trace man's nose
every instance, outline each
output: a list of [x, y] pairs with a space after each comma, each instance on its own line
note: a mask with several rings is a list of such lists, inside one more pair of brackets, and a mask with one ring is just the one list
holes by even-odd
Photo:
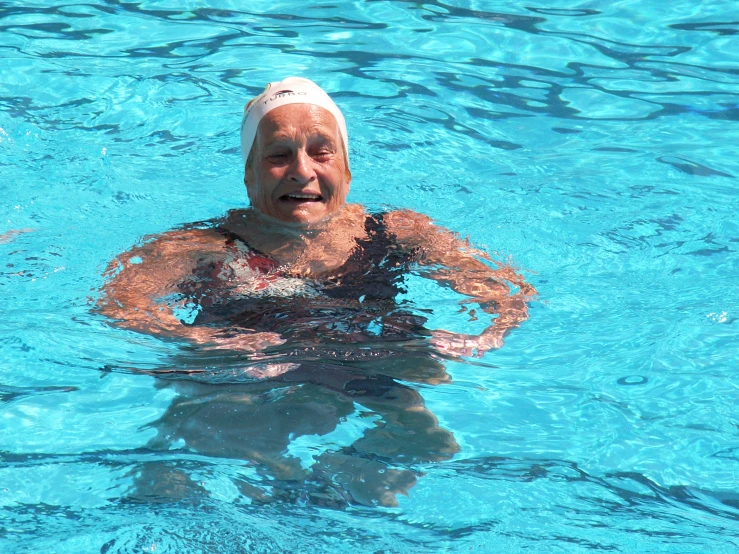
[[299, 149], [296, 153], [293, 164], [291, 178], [301, 183], [306, 183], [311, 181], [316, 176], [313, 167], [312, 160], [305, 150]]

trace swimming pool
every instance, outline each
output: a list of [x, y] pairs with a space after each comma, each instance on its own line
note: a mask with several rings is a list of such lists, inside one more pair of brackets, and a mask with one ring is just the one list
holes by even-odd
[[[735, 552], [739, 533], [739, 339], [737, 149], [739, 142], [739, 32], [736, 8], [729, 2], [571, 2], [558, 6], [505, 2], [347, 2], [306, 6], [297, 2], [236, 2], [108, 2], [96, 4], [0, 3], [0, 169], [2, 188], [0, 387], [0, 548], [4, 552], [521, 552]], [[266, 479], [241, 459], [200, 455], [183, 446], [162, 452], [148, 448], [157, 422], [176, 400], [176, 392], [150, 377], [107, 367], [157, 368], [176, 346], [110, 327], [90, 311], [109, 260], [147, 235], [215, 216], [245, 203], [237, 131], [243, 104], [269, 81], [293, 74], [308, 76], [332, 93], [348, 118], [354, 179], [350, 199], [377, 208], [387, 205], [417, 209], [520, 268], [541, 293], [526, 322], [511, 333], [503, 347], [479, 360], [447, 361], [453, 384], [415, 387], [462, 448], [451, 461], [396, 466], [422, 474], [398, 507], [322, 506], [306, 500], [302, 489], [284, 501], [256, 503], [233, 483], [260, 488]], [[134, 474], [146, 465], [184, 472], [200, 484], [204, 494], [165, 502], [138, 501], [130, 495]], [[374, 419], [357, 409], [330, 433], [300, 436], [288, 449], [308, 467], [316, 456], [351, 443]], [[409, 283], [409, 298], [429, 302], [434, 323], [463, 330], [479, 325], [458, 312], [457, 297], [420, 281]]]

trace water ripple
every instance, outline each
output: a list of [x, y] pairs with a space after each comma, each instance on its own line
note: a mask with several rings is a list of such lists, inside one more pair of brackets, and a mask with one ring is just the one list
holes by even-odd
[[[0, 433], [3, 464], [0, 496], [10, 549], [23, 550], [32, 536], [36, 550], [123, 552], [147, 549], [246, 551], [500, 551], [585, 552], [589, 550], [719, 552], [735, 551], [739, 511], [735, 412], [739, 267], [736, 186], [739, 64], [735, 7], [731, 2], [678, 0], [662, 4], [627, 1], [592, 7], [527, 6], [515, 1], [352, 1], [314, 6], [287, 1], [109, 2], [50, 6], [48, 2], [0, 3], [0, 55], [4, 61], [0, 100], [0, 188], [7, 201], [0, 207], [2, 407], [10, 432]], [[365, 509], [331, 502], [326, 483], [270, 480], [244, 460], [205, 456], [180, 448], [154, 454], [144, 448], [154, 433], [151, 426], [173, 403], [172, 383], [149, 377], [184, 373], [193, 380], [247, 382], [244, 357], [186, 357], [177, 344], [114, 330], [91, 313], [107, 261], [151, 233], [214, 217], [245, 202], [237, 130], [244, 103], [269, 81], [292, 73], [312, 77], [331, 92], [348, 117], [353, 174], [352, 199], [372, 206], [399, 205], [428, 214], [497, 256], [527, 268], [543, 299], [503, 348], [474, 363], [442, 359], [453, 383], [416, 388], [463, 449], [449, 462], [393, 466], [425, 475], [395, 509]], [[191, 478], [199, 492], [179, 501], [137, 502], [130, 499], [132, 476], [145, 464]], [[339, 436], [307, 435], [292, 446], [309, 459], [320, 445], [336, 452], [346, 445]], [[343, 363], [363, 353], [338, 349], [294, 354]], [[273, 502], [249, 503], [273, 488], [281, 490]], [[350, 417], [375, 425], [363, 409]], [[69, 538], [69, 520], [83, 530]], [[196, 506], [199, 518], [182, 520]]]

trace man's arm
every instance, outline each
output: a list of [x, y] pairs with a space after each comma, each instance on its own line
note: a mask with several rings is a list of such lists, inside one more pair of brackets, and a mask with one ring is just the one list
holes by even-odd
[[535, 297], [537, 290], [510, 267], [504, 266], [494, 269], [482, 262], [479, 258], [490, 260], [487, 254], [475, 249], [449, 231], [433, 224], [432, 220], [426, 216], [406, 210], [399, 210], [387, 214], [384, 219], [389, 232], [393, 233], [402, 249], [417, 251], [417, 260], [420, 265], [428, 268], [424, 274], [462, 294], [468, 296], [487, 313], [497, 315], [492, 324], [478, 336], [464, 335], [438, 330], [433, 333], [432, 343], [440, 350], [459, 355], [471, 355], [475, 349], [479, 353], [502, 346], [503, 338], [508, 331], [528, 318], [528, 301]]
[[242, 333], [226, 336], [213, 327], [185, 325], [176, 315], [176, 310], [183, 307], [186, 300], [178, 298], [182, 292], [179, 285], [191, 277], [196, 266], [204, 261], [222, 259], [224, 255], [224, 238], [216, 232], [206, 229], [165, 232], [151, 240], [120, 255], [111, 263], [105, 273], [107, 280], [97, 305], [97, 311], [111, 319], [116, 326], [143, 333], [188, 340], [195, 343], [220, 348], [251, 351], [260, 350], [271, 344], [278, 344], [282, 341], [272, 333]]
[[190, 277], [197, 263], [197, 257], [217, 254], [218, 242], [211, 231], [204, 230], [167, 232], [118, 256], [108, 267], [104, 275], [108, 280], [102, 290], [102, 294], [97, 304], [97, 311], [114, 321], [116, 326], [144, 333], [186, 338], [191, 329], [184, 325], [175, 315], [173, 305], [166, 303], [167, 296], [179, 294], [178, 285]]

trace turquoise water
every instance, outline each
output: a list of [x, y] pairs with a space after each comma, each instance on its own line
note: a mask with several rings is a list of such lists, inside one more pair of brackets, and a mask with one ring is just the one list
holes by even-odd
[[[569, 2], [552, 5], [511, 2], [223, 2], [0, 3], [0, 238], [2, 310], [0, 331], [0, 549], [4, 552], [587, 552], [730, 553], [739, 549], [739, 255], [737, 180], [739, 173], [739, 11], [735, 2]], [[149, 235], [246, 205], [237, 142], [242, 105], [268, 82], [292, 74], [311, 77], [331, 93], [348, 118], [353, 175], [352, 202], [416, 209], [519, 268], [541, 293], [526, 322], [510, 334], [504, 346], [479, 360], [447, 361], [452, 384], [413, 386], [462, 448], [450, 461], [393, 464], [394, 469], [417, 472], [418, 481], [394, 508], [355, 505], [320, 506], [299, 489], [288, 499], [255, 503], [235, 482], [263, 490], [274, 484], [239, 457], [205, 455], [183, 445], [162, 452], [147, 447], [178, 391], [149, 376], [103, 368], [155, 369], [178, 345], [115, 329], [91, 312], [108, 261]], [[373, 416], [356, 407], [329, 433], [300, 435], [288, 448], [308, 468], [318, 455], [345, 447], [372, 425]], [[204, 493], [167, 501], [139, 501], [131, 496], [135, 475], [144, 465], [186, 473]], [[421, 279], [410, 281], [408, 297], [431, 311], [431, 323], [468, 332], [481, 324], [458, 312], [458, 297]]]

